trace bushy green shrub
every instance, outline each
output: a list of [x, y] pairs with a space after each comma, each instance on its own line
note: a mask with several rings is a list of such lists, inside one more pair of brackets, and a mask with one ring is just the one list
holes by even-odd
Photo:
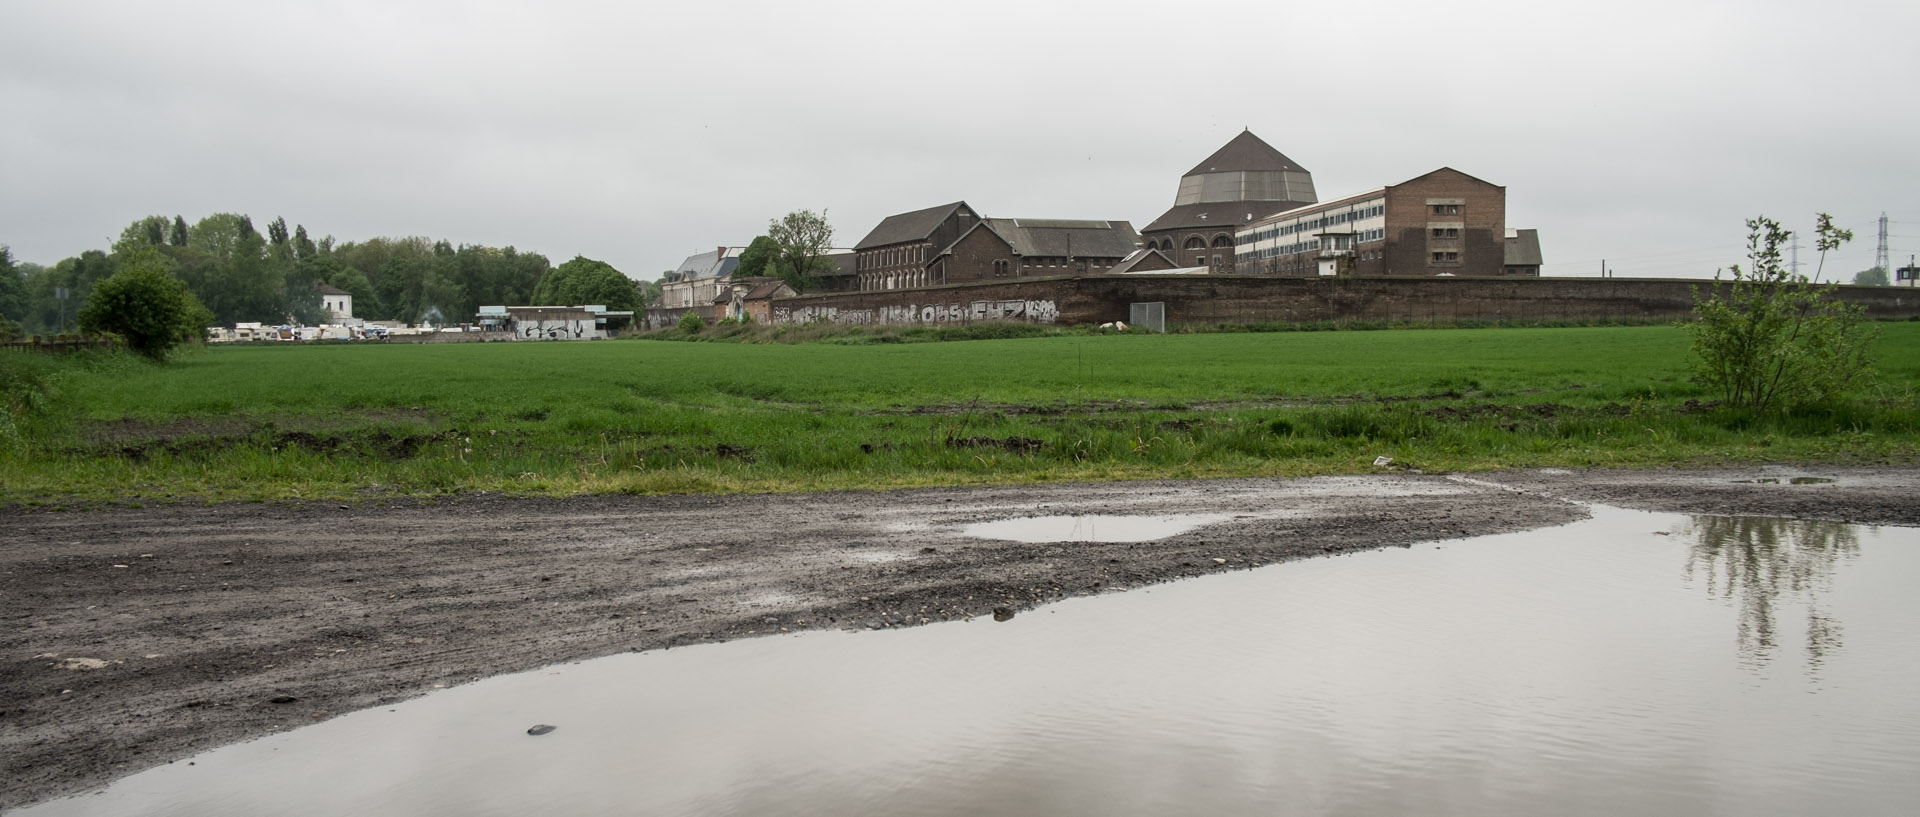
[[705, 322], [697, 313], [690, 311], [680, 317], [676, 328], [681, 332], [689, 334], [696, 334], [705, 328]]
[[[1818, 285], [1790, 272], [1782, 260], [1781, 248], [1792, 236], [1771, 218], [1748, 219], [1750, 268], [1731, 267], [1731, 282], [1704, 291], [1695, 288], [1694, 318], [1684, 325], [1692, 333], [1696, 380], [1718, 392], [1724, 404], [1763, 413], [1830, 402], [1871, 378], [1870, 352], [1879, 330], [1865, 321], [1863, 308], [1837, 300], [1834, 284]], [[1823, 217], [1819, 245], [1825, 250], [1833, 240], [1826, 233], [1830, 226]]]
[[79, 325], [85, 332], [110, 334], [122, 338], [130, 349], [153, 360], [163, 360], [177, 346], [200, 338], [213, 317], [182, 281], [167, 268], [164, 257], [150, 247], [132, 254], [119, 271], [97, 285], [78, 314]]
[[44, 413], [52, 400], [57, 363], [54, 359], [41, 354], [0, 352], [0, 449], [4, 449], [19, 439], [21, 427], [30, 417]]

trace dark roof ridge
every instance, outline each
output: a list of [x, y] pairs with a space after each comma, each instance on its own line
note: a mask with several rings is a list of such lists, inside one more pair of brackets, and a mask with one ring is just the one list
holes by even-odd
[[1273, 171], [1287, 170], [1306, 172], [1304, 168], [1252, 133], [1250, 129], [1243, 131], [1187, 173], [1182, 177], [1222, 172]]
[[[950, 203], [888, 216], [852, 248], [856, 250], [926, 238], [955, 210], [962, 207], [972, 208], [963, 200]], [[974, 217], [979, 217], [976, 209]]]

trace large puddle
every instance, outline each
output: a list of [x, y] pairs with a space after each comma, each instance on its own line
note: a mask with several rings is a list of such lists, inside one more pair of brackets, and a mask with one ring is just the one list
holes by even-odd
[[1053, 605], [1001, 624], [986, 619], [896, 631], [812, 633], [609, 658], [488, 680], [198, 756], [127, 778], [101, 793], [19, 811], [21, 815], [478, 815], [1475, 814], [1914, 814], [1920, 804], [1920, 530], [1755, 519], [1697, 518], [1597, 509], [1593, 520], [1564, 528], [1300, 562]]

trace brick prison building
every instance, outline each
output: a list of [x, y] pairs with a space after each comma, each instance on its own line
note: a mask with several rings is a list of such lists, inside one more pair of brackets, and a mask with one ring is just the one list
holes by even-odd
[[1128, 221], [984, 218], [963, 201], [887, 217], [855, 246], [854, 273], [828, 289], [863, 291], [901, 290], [958, 283], [1107, 272], [1136, 254], [1141, 239]]
[[[1298, 207], [1254, 220], [1236, 230], [1234, 241], [1237, 267], [1241, 273], [1299, 276], [1354, 274], [1365, 276], [1474, 276], [1539, 275], [1538, 233], [1518, 230], [1511, 240], [1505, 221], [1506, 189], [1450, 168], [1442, 168], [1404, 182], [1324, 203]], [[1509, 243], [1526, 244], [1525, 259], [1511, 264]]]

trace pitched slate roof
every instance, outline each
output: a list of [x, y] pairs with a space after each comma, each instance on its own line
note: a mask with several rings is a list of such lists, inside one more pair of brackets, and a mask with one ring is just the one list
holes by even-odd
[[1243, 131], [1185, 175], [1189, 176], [1219, 172], [1256, 171], [1279, 171], [1288, 170], [1305, 172], [1305, 169], [1247, 130]]
[[1142, 248], [1133, 252], [1111, 268], [1105, 271], [1108, 274], [1119, 274], [1126, 273], [1152, 258], [1157, 258], [1166, 265], [1165, 269], [1177, 268], [1178, 264], [1156, 249]]
[[887, 217], [864, 238], [853, 246], [855, 250], [925, 239], [954, 212], [963, 208], [972, 213], [972, 209], [963, 201], [947, 204]]
[[823, 257], [834, 264], [837, 269], [832, 273], [823, 273], [823, 275], [852, 275], [857, 273], [857, 255], [852, 249], [834, 249], [827, 252]]
[[1504, 264], [1510, 266], [1538, 266], [1542, 264], [1542, 254], [1538, 238], [1537, 229], [1509, 229], [1504, 244]]
[[328, 284], [324, 283], [317, 284], [317, 290], [320, 294], [328, 296], [350, 296], [350, 293]]
[[797, 293], [782, 279], [770, 276], [755, 276], [750, 278], [735, 280], [728, 286], [722, 287], [713, 300], [714, 304], [730, 304], [734, 290], [742, 290], [742, 301], [767, 299], [783, 296], [791, 297]]
[[740, 252], [745, 248], [731, 247], [697, 254], [688, 257], [673, 272], [671, 280], [679, 281], [720, 277], [728, 277], [738, 265]]
[[1176, 205], [1144, 228], [1144, 232], [1191, 227], [1232, 229], [1283, 211], [1306, 206], [1295, 202], [1204, 202], [1198, 204]]
[[992, 218], [983, 220], [983, 224], [1007, 241], [1015, 253], [1025, 257], [1125, 258], [1139, 246], [1139, 235], [1127, 221]]

